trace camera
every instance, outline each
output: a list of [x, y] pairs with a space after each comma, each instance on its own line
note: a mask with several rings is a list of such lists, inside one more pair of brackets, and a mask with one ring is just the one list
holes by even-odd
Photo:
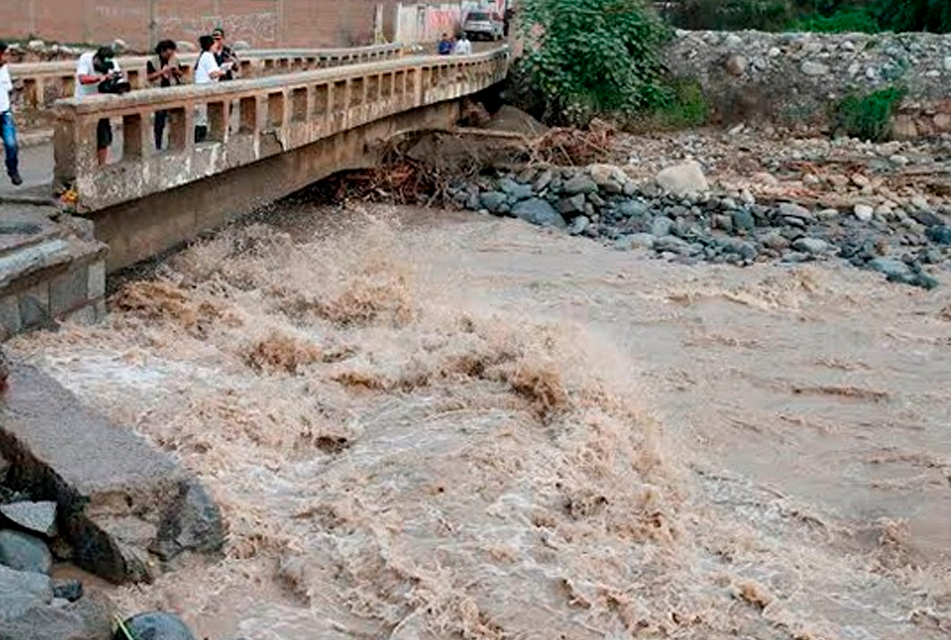
[[109, 60], [100, 61], [96, 60], [94, 63], [95, 69], [100, 73], [110, 75], [107, 79], [99, 83], [98, 88], [99, 93], [104, 94], [121, 94], [129, 92], [132, 88], [130, 83], [120, 71], [115, 70], [113, 61]]

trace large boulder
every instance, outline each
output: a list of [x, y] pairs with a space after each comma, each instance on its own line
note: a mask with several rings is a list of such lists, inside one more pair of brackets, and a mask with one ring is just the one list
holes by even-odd
[[19, 531], [3, 530], [0, 534], [0, 564], [4, 565], [15, 570], [48, 574], [52, 567], [52, 555], [44, 541], [34, 536]]
[[663, 169], [655, 177], [655, 183], [665, 191], [677, 197], [689, 196], [708, 191], [709, 184], [699, 163], [695, 161], [689, 161], [684, 163]]
[[[137, 640], [195, 640], [195, 637], [180, 618], [172, 614], [161, 612], [148, 612], [139, 614], [125, 620], [122, 626]], [[121, 628], [115, 632], [114, 640], [129, 640]]]

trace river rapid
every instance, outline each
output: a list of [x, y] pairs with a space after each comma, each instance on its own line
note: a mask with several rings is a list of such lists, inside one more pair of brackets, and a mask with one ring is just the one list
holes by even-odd
[[511, 220], [422, 209], [375, 206], [326, 207], [287, 203], [264, 222], [237, 225], [166, 260], [153, 277], [127, 282], [111, 296], [108, 322], [19, 337], [10, 345], [96, 408], [177, 456], [202, 479], [222, 506], [229, 532], [225, 559], [213, 564], [192, 560], [150, 585], [112, 591], [124, 612], [160, 607], [180, 613], [202, 637], [262, 640], [696, 638], [936, 640], [951, 637], [951, 280], [932, 292], [887, 283], [878, 275], [832, 264], [736, 267], [674, 264]]

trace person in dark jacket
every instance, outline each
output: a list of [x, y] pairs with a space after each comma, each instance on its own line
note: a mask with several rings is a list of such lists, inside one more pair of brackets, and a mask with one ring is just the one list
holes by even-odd
[[448, 55], [452, 54], [454, 48], [454, 44], [451, 38], [447, 34], [443, 34], [441, 39], [438, 44], [438, 55]]
[[238, 65], [238, 57], [232, 48], [226, 44], [224, 30], [219, 27], [212, 32], [212, 36], [218, 47], [218, 49], [215, 54], [216, 61], [219, 67], [223, 67], [227, 63], [231, 63], [231, 67], [221, 76], [220, 81], [226, 81], [233, 80], [235, 71]]

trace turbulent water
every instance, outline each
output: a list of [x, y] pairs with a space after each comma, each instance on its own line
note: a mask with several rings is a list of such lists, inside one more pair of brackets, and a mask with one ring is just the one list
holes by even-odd
[[112, 297], [109, 323], [19, 338], [13, 348], [49, 371], [87, 402], [177, 456], [203, 479], [221, 504], [230, 530], [225, 560], [211, 565], [194, 560], [155, 583], [113, 593], [125, 612], [157, 607], [178, 611], [202, 636], [281, 640], [368, 638], [593, 639], [597, 638], [936, 639], [951, 635], [951, 281], [934, 293], [888, 284], [875, 275], [830, 265], [747, 268], [674, 265], [506, 220], [409, 209], [328, 209], [300, 205], [267, 223], [235, 227], [168, 260], [153, 279], [127, 283]]

